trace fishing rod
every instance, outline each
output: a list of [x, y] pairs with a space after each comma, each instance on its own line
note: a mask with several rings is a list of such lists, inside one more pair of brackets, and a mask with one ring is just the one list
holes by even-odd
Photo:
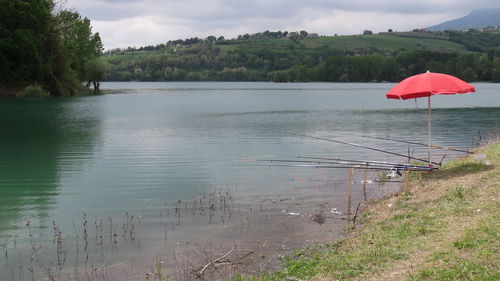
[[[401, 163], [387, 162], [380, 161], [360, 160], [352, 160], [336, 158], [317, 157], [309, 156], [299, 156], [296, 158], [303, 159], [314, 159], [332, 161], [339, 161], [352, 162], [362, 164], [369, 163], [378, 164], [395, 165], [408, 166], [419, 167], [423, 167], [425, 166]], [[438, 168], [434, 167], [432, 168], [436, 169]]]
[[[410, 144], [424, 146], [428, 147], [428, 144], [420, 143], [416, 142], [399, 140], [395, 139], [379, 137], [363, 136], [361, 137], [376, 139], [392, 141], [397, 142]], [[455, 151], [473, 154], [475, 153], [470, 151], [465, 150], [461, 150], [456, 148], [447, 147], [436, 145], [431, 145], [431, 147], [453, 151]]]
[[412, 165], [406, 164], [379, 163], [375, 163], [359, 162], [357, 160], [353, 161], [323, 161], [301, 160], [283, 160], [279, 159], [277, 160], [256, 160], [259, 162], [273, 162], [296, 163], [315, 163], [319, 165], [323, 165], [327, 164], [332, 165], [348, 165], [354, 167], [375, 167], [392, 169], [407, 170], [422, 170], [429, 171], [435, 168], [432, 167]]
[[[307, 168], [328, 169], [342, 169], [351, 168], [355, 169], [372, 170], [398, 170], [397, 168], [389, 167], [372, 167], [368, 166], [352, 165], [341, 166], [327, 165], [320, 165], [300, 164], [270, 164], [264, 166], [273, 167], [296, 167]], [[426, 171], [429, 169], [413, 169], [411, 170], [418, 171]], [[247, 165], [250, 166], [256, 166], [254, 165]]]
[[[389, 151], [377, 148], [370, 147], [362, 145], [346, 142], [330, 139], [305, 135], [296, 135], [298, 136], [307, 137], [309, 138], [321, 140], [333, 142], [358, 147], [372, 150], [389, 154], [416, 160], [424, 162], [428, 162], [428, 160], [423, 159], [419, 158]], [[429, 163], [437, 165], [441, 165], [441, 163], [431, 162]]]

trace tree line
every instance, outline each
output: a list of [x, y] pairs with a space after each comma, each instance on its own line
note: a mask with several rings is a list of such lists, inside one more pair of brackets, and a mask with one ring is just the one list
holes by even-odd
[[104, 75], [104, 65], [97, 60], [102, 51], [101, 39], [98, 33], [93, 33], [90, 20], [73, 11], [66, 10], [52, 0], [0, 0], [0, 89], [6, 89], [10, 88], [19, 89], [18, 93], [23, 93], [22, 88], [58, 96], [76, 94], [82, 87], [82, 81], [86, 81], [88, 86], [92, 84], [97, 88], [99, 79]]
[[491, 81], [500, 82], [500, 48], [500, 32], [485, 32], [472, 29], [467, 31], [444, 31], [432, 32], [421, 30], [411, 32], [385, 33], [393, 36], [428, 39], [454, 42], [463, 46], [469, 52], [452, 52], [448, 49], [436, 50], [429, 49], [419, 44], [421, 50], [394, 49], [390, 50], [373, 47], [336, 47], [334, 41], [328, 38], [320, 39], [314, 42], [328, 42], [310, 44], [311, 40], [303, 40], [319, 35], [304, 30], [299, 32], [277, 31], [267, 31], [251, 34], [243, 34], [231, 39], [213, 36], [202, 39], [196, 37], [182, 40], [175, 40], [153, 46], [110, 50], [103, 59], [107, 66], [106, 80], [111, 81], [264, 81], [289, 82], [310, 81], [353, 82], [389, 81], [394, 82], [415, 74], [427, 71], [443, 72], [460, 77], [468, 81]]
[[246, 33], [230, 39], [227, 39], [223, 36], [216, 36], [212, 35], [208, 36], [204, 39], [197, 37], [193, 37], [184, 39], [170, 40], [165, 43], [161, 43], [154, 45], [150, 45], [138, 47], [116, 48], [104, 51], [105, 54], [116, 54], [129, 52], [146, 51], [154, 51], [163, 50], [175, 46], [186, 46], [203, 43], [216, 44], [231, 44], [237, 41], [245, 41], [264, 40], [281, 39], [288, 38], [296, 41], [305, 38], [310, 35], [307, 31], [303, 30], [299, 32], [277, 31], [273, 31], [265, 30], [267, 31], [250, 34]]
[[500, 82], [500, 59], [495, 58], [493, 50], [479, 54], [468, 54], [448, 53], [420, 50], [419, 51], [401, 52], [393, 56], [387, 56], [376, 54], [361, 56], [330, 56], [324, 62], [312, 67], [304, 65], [297, 65], [285, 70], [272, 72], [272, 80], [276, 82], [296, 82], [317, 81], [340, 82], [396, 82], [410, 76], [428, 71], [444, 73], [456, 76], [466, 81], [487, 81]]
[[262, 81], [289, 82], [322, 81], [339, 82], [379, 82], [383, 81], [396, 82], [409, 76], [427, 71], [447, 73], [469, 81], [491, 81], [500, 82], [500, 59], [495, 48], [482, 53], [450, 53], [426, 50], [408, 51], [403, 50], [393, 51], [384, 51], [371, 48], [365, 49], [340, 49], [324, 46], [311, 49], [291, 40], [287, 40], [278, 47], [273, 45], [259, 47], [251, 44], [240, 44], [230, 50], [224, 50], [223, 45], [211, 44], [196, 44], [175, 53], [168, 50], [145, 55], [140, 53], [128, 53], [104, 57], [107, 69], [104, 79], [110, 81]]

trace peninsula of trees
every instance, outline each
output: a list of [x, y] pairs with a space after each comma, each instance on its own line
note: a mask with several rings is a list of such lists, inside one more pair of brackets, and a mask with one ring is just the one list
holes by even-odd
[[73, 95], [82, 89], [82, 81], [92, 84], [97, 88], [99, 79], [104, 73], [103, 65], [97, 60], [102, 51], [102, 43], [98, 33], [93, 33], [89, 20], [80, 16], [77, 12], [65, 10], [58, 6], [51, 0], [0, 0], [0, 94], [35, 95]]

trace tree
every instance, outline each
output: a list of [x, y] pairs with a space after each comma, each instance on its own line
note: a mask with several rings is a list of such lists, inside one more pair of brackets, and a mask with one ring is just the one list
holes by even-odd
[[209, 36], [206, 38], [207, 42], [208, 42], [212, 44], [216, 42], [217, 40], [218, 39], [214, 36]]
[[274, 72], [272, 76], [272, 81], [275, 82], [288, 82], [289, 80], [288, 72], [286, 71], [276, 71], [278, 72]]
[[96, 59], [95, 59], [88, 61], [85, 66], [85, 76], [87, 83], [87, 87], [88, 87], [92, 84], [94, 89], [94, 93], [99, 93], [100, 82], [104, 76], [106, 68], [103, 62], [100, 61]]
[[46, 76], [48, 69], [47, 62], [43, 59], [47, 51], [49, 34], [53, 23], [52, 20], [51, 10], [53, 6], [52, 2], [47, 0], [0, 0], [0, 62], [2, 62], [0, 69], [0, 83], [9, 84], [26, 84], [41, 80]]
[[300, 40], [300, 36], [299, 33], [295, 32], [291, 32], [288, 34], [288, 38], [293, 41], [296, 42], [298, 42]]
[[92, 34], [90, 22], [87, 18], [82, 18], [77, 12], [62, 11], [58, 12], [54, 11], [54, 2], [50, 0], [0, 0], [0, 83], [20, 87], [37, 84], [52, 95], [66, 95], [73, 94], [85, 78], [85, 66], [88, 61], [96, 58], [102, 53], [102, 44], [98, 33]]
[[55, 17], [58, 25], [58, 30], [66, 48], [71, 61], [71, 67], [77, 74], [79, 80], [84, 81], [86, 77], [85, 68], [87, 62], [92, 60], [99, 56], [102, 52], [102, 43], [98, 32], [93, 34], [89, 19], [81, 17], [78, 13], [69, 11], [62, 11]]
[[492, 73], [492, 81], [496, 83], [500, 83], [500, 61], [497, 61], [494, 65]]
[[477, 77], [476, 73], [471, 67], [467, 67], [464, 71], [462, 75], [464, 80], [468, 82], [475, 81]]

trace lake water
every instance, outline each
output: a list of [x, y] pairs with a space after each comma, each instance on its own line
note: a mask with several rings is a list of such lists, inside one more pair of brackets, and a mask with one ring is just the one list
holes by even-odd
[[[295, 83], [291, 84], [255, 83], [102, 83], [106, 94], [99, 96], [44, 99], [0, 99], [0, 272], [1, 280], [32, 280], [33, 276], [48, 276], [57, 272], [59, 280], [69, 280], [75, 276], [92, 275], [95, 280], [113, 280], [105, 275], [113, 272], [115, 280], [142, 279], [159, 256], [169, 265], [176, 263], [170, 257], [177, 253], [175, 261], [203, 256], [200, 249], [218, 256], [235, 246], [263, 253], [286, 251], [298, 245], [337, 237], [346, 221], [340, 219], [346, 211], [346, 170], [287, 167], [270, 167], [257, 159], [295, 159], [299, 156], [313, 156], [403, 162], [402, 158], [360, 148], [302, 137], [308, 135], [362, 144], [405, 154], [410, 150], [415, 157], [427, 157], [424, 147], [363, 137], [386, 137], [427, 143], [427, 99], [405, 101], [387, 100], [384, 95], [394, 84]], [[432, 97], [433, 144], [469, 148], [500, 131], [500, 84], [475, 84], [477, 93]], [[368, 196], [373, 197], [398, 189], [398, 183], [374, 184], [369, 185]], [[433, 160], [458, 158], [465, 155], [437, 149], [433, 151]], [[359, 175], [355, 173], [354, 207], [362, 200]], [[326, 220], [322, 225], [312, 221], [311, 215], [325, 213]], [[377, 173], [370, 173], [370, 180], [378, 179]], [[93, 267], [99, 267], [101, 271], [92, 273]], [[175, 269], [181, 275], [181, 266]]]

